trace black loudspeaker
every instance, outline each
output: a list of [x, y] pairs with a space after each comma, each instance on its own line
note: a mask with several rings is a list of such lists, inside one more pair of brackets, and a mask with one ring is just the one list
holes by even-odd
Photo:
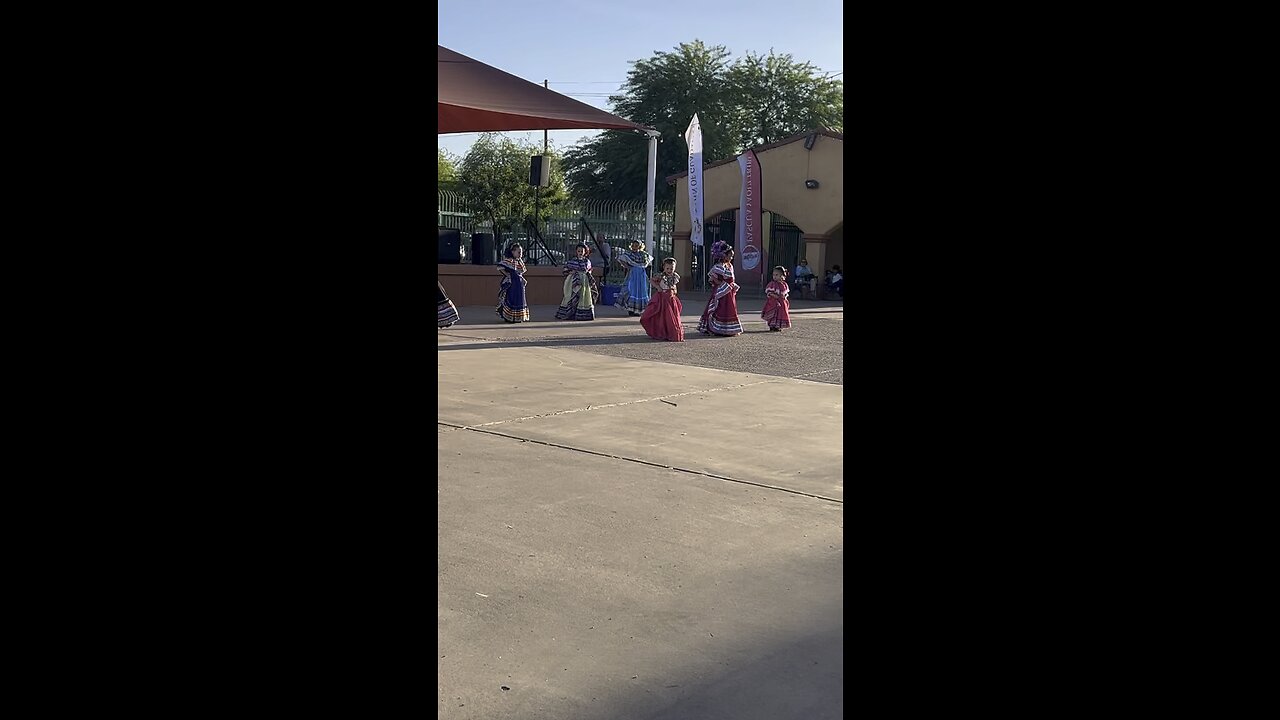
[[472, 235], [472, 263], [478, 265], [492, 265], [496, 264], [496, 250], [494, 242], [494, 235], [489, 233], [476, 233]]
[[550, 156], [543, 155], [531, 156], [531, 164], [529, 185], [533, 186], [549, 187], [550, 182]]
[[456, 229], [444, 228], [438, 228], [439, 234], [439, 247], [438, 264], [459, 264], [461, 255], [460, 246], [461, 242], [460, 231]]

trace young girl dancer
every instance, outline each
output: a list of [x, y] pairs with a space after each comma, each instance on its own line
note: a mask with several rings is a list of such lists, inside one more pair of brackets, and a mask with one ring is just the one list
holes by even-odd
[[677, 295], [676, 285], [680, 282], [680, 277], [675, 270], [676, 262], [674, 258], [666, 258], [662, 264], [662, 272], [651, 279], [651, 283], [656, 291], [640, 317], [640, 323], [648, 335], [654, 339], [678, 342], [684, 342], [684, 332], [680, 320], [682, 305]]
[[737, 314], [736, 297], [739, 287], [734, 280], [734, 273], [732, 263], [734, 256], [734, 249], [722, 241], [717, 241], [712, 247], [713, 264], [708, 275], [712, 292], [697, 328], [699, 332], [708, 335], [735, 336], [741, 334], [743, 330]]
[[496, 313], [508, 323], [518, 323], [531, 320], [525, 292], [527, 281], [524, 277], [525, 265], [522, 259], [523, 249], [520, 244], [513, 244], [504, 251], [504, 258], [498, 265], [498, 270], [503, 276], [500, 286]]
[[786, 279], [786, 269], [782, 266], [774, 266], [773, 271], [773, 279], [766, 287], [765, 291], [767, 299], [761, 314], [771, 331], [780, 331], [784, 328], [790, 328], [791, 324], [789, 316], [789, 289]]
[[615, 301], [615, 306], [628, 311], [629, 316], [640, 315], [650, 301], [650, 281], [647, 270], [653, 259], [645, 250], [643, 242], [639, 240], [630, 240], [629, 250], [618, 254], [617, 260], [628, 269], [627, 279]]
[[556, 319], [565, 320], [591, 321], [595, 319], [593, 298], [591, 288], [591, 272], [592, 266], [589, 256], [589, 248], [580, 242], [575, 248], [576, 256], [566, 262], [563, 272], [565, 276], [563, 301], [556, 314]]

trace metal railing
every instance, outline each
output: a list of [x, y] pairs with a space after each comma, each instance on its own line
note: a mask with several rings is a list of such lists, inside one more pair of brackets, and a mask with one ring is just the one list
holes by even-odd
[[[464, 234], [462, 244], [466, 247], [467, 257], [471, 257], [470, 234], [481, 232], [494, 234], [496, 246], [501, 249], [514, 240], [520, 242], [526, 249], [527, 263], [543, 265], [559, 265], [574, 254], [573, 249], [580, 242], [585, 242], [591, 247], [593, 264], [599, 265], [602, 261], [587, 230], [587, 224], [598, 240], [608, 243], [611, 248], [624, 248], [630, 239], [644, 240], [646, 204], [627, 201], [570, 201], [550, 208], [537, 228], [546, 248], [535, 240], [532, 244], [526, 224], [527, 216], [513, 207], [498, 215], [499, 232], [495, 231], [493, 219], [474, 216], [456, 191], [438, 188], [438, 227], [461, 230]], [[674, 206], [660, 204], [655, 207], [654, 227], [655, 265], [673, 253]], [[605, 283], [615, 285], [625, 282], [627, 269], [612, 261], [608, 266]]]
[[[511, 209], [499, 213], [498, 222], [502, 233], [495, 232], [492, 218], [479, 218], [469, 212], [460, 194], [453, 189], [438, 189], [438, 226], [462, 231], [462, 242], [468, 262], [472, 255], [470, 235], [479, 232], [492, 233], [499, 253], [509, 242], [518, 241], [523, 245], [528, 263], [542, 265], [561, 265], [574, 254], [574, 246], [585, 241], [590, 248], [593, 265], [599, 266], [603, 261], [591, 238], [608, 243], [611, 249], [624, 249], [628, 240], [645, 238], [645, 203], [628, 201], [570, 201], [550, 208], [538, 228], [542, 243], [531, 237], [527, 224], [530, 218]], [[680, 260], [681, 275], [686, 276], [685, 287], [689, 290], [707, 290], [706, 269], [709, 265], [708, 249], [718, 238], [733, 243], [735, 230], [731, 212], [708, 220], [704, 227], [705, 245], [692, 248], [694, 257]], [[775, 214], [772, 219], [769, 245], [768, 266], [783, 265], [790, 273], [804, 253], [801, 230], [784, 217]], [[655, 250], [650, 275], [660, 270], [661, 260], [673, 255], [674, 205], [658, 204], [655, 208]], [[605, 284], [618, 285], [625, 283], [627, 269], [615, 262], [610, 262], [605, 277]], [[747, 297], [763, 296], [763, 288], [744, 288]]]

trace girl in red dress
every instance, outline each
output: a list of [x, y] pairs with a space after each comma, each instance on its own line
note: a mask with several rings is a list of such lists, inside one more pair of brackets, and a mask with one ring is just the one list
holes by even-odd
[[648, 335], [654, 339], [678, 342], [684, 342], [684, 334], [680, 319], [682, 305], [677, 295], [676, 287], [681, 278], [675, 271], [676, 262], [674, 258], [666, 258], [662, 264], [662, 272], [649, 280], [654, 289], [653, 295], [641, 314], [640, 323]]
[[773, 280], [766, 286], [765, 291], [767, 299], [761, 314], [771, 331], [780, 331], [784, 328], [790, 328], [791, 324], [789, 316], [789, 289], [786, 279], [786, 269], [782, 266], [774, 266], [773, 271]]

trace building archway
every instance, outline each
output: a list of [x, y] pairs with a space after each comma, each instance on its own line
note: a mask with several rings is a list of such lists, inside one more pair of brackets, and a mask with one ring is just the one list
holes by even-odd
[[703, 245], [690, 247], [690, 257], [684, 260], [683, 264], [690, 269], [692, 282], [688, 283], [688, 290], [707, 290], [706, 272], [711, 263], [710, 248], [718, 241], [724, 241], [733, 244], [736, 236], [736, 223], [737, 207], [733, 207], [707, 214], [703, 223]]
[[765, 223], [769, 232], [766, 259], [769, 268], [780, 265], [786, 268], [788, 277], [791, 277], [799, 260], [806, 257], [804, 230], [783, 214], [765, 210]]
[[[787, 269], [788, 276], [792, 273], [800, 258], [805, 257], [805, 247], [804, 230], [785, 216], [765, 208], [763, 212], [763, 221], [765, 236], [762, 261], [765, 266], [761, 287], [750, 287], [743, 285], [742, 292], [749, 296], [763, 295], [763, 286], [771, 276], [771, 269], [779, 264]], [[731, 207], [706, 215], [703, 224], [703, 246], [689, 245], [690, 257], [677, 260], [681, 266], [689, 268], [692, 280], [686, 286], [691, 290], [706, 290], [706, 273], [711, 261], [710, 248], [716, 241], [724, 241], [736, 246], [736, 236], [739, 220], [737, 207]]]
[[843, 233], [843, 220], [823, 234], [829, 238], [826, 244], [827, 258], [826, 269], [830, 269], [834, 266], [839, 265], [842, 274], [847, 274], [847, 269], [845, 266]]

